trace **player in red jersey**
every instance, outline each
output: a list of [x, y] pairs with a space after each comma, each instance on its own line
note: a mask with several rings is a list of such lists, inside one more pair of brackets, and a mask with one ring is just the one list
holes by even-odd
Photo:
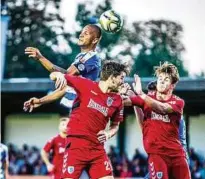
[[[41, 156], [47, 167], [48, 172], [51, 174], [53, 179], [60, 179], [61, 175], [63, 161], [63, 157], [65, 149], [66, 135], [66, 127], [69, 120], [69, 118], [67, 117], [62, 117], [60, 118], [59, 129], [59, 134], [54, 137], [46, 143], [41, 152]], [[53, 156], [51, 157], [53, 158], [52, 163], [50, 163], [48, 154], [52, 151]]]
[[178, 69], [172, 64], [166, 62], [164, 64], [157, 68], [155, 72], [157, 77], [157, 90], [152, 92], [147, 95], [142, 91], [141, 82], [139, 77], [135, 74], [135, 83], [133, 86], [135, 91], [138, 95], [130, 97], [125, 101], [125, 105], [135, 105], [141, 107], [143, 111], [144, 115], [144, 120], [142, 124], [143, 131], [143, 139], [144, 147], [149, 156], [148, 160], [149, 164], [149, 170], [150, 178], [169, 179], [190, 179], [190, 173], [184, 150], [179, 140], [179, 124], [183, 111], [184, 105], [184, 101], [178, 97], [172, 94], [173, 91], [179, 79]]
[[[104, 142], [116, 134], [119, 128], [119, 124], [123, 119], [123, 108], [121, 96], [111, 91], [117, 91], [118, 87], [123, 84], [126, 73], [126, 67], [121, 64], [113, 62], [108, 62], [103, 65], [100, 80], [99, 82], [94, 82], [90, 80], [76, 76], [64, 75], [59, 72], [53, 72], [50, 76], [52, 80], [56, 80], [56, 86], [63, 87], [68, 84], [74, 88], [78, 93], [78, 97], [74, 103], [72, 111], [70, 115], [70, 121], [67, 126], [67, 132], [68, 136], [67, 141], [67, 147], [64, 156], [64, 161], [63, 165], [62, 178], [66, 179], [71, 178], [78, 179], [83, 169], [86, 169], [89, 175], [93, 179], [113, 179], [111, 163], [104, 149]], [[106, 126], [110, 119], [111, 121], [110, 127], [108, 131], [105, 131]]]

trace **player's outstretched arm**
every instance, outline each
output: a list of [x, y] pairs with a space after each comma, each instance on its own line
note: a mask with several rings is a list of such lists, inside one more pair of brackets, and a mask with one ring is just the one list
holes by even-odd
[[97, 136], [100, 143], [104, 143], [105, 142], [116, 134], [119, 128], [119, 126], [120, 122], [112, 122], [108, 131], [102, 130], [98, 132]]
[[32, 57], [36, 59], [50, 72], [59, 71], [57, 72], [67, 73], [67, 70], [64, 69], [55, 65], [52, 63], [42, 55], [38, 49], [33, 47], [27, 47], [25, 50], [25, 54], [28, 54], [29, 57]]
[[58, 90], [58, 89], [51, 93], [41, 98], [40, 99], [36, 98], [35, 97], [30, 99], [24, 103], [24, 111], [28, 111], [28, 109], [30, 113], [31, 112], [36, 108], [40, 107], [40, 106], [45, 104], [50, 103], [64, 96], [66, 92], [66, 87], [61, 90]]
[[[182, 111], [184, 104], [180, 104], [180, 106], [177, 106], [173, 107], [173, 105], [167, 103], [163, 103], [154, 99], [150, 97], [144, 93], [143, 93], [141, 85], [141, 80], [139, 76], [137, 75], [134, 76], [135, 80], [135, 83], [133, 83], [133, 87], [135, 91], [138, 95], [134, 100], [131, 100], [133, 105], [137, 105], [142, 106], [143, 105], [142, 103], [146, 104], [149, 107], [153, 110], [157, 112], [165, 114], [165, 113], [169, 113], [176, 112], [182, 113]], [[140, 105], [139, 104], [140, 102]]]
[[36, 108], [40, 107], [41, 106], [40, 101], [38, 98], [32, 97], [34, 98], [30, 98], [28, 101], [24, 102], [23, 110], [26, 112], [27, 111], [31, 112]]
[[[137, 95], [131, 90], [130, 91], [131, 87], [130, 89], [129, 85], [125, 85], [123, 86], [127, 86], [126, 89], [121, 88], [121, 91], [118, 92], [122, 92], [120, 93], [125, 95], [122, 95], [123, 101], [123, 105], [126, 106], [132, 106], [132, 102], [129, 97]], [[134, 106], [134, 110], [137, 122], [142, 130], [142, 126], [144, 115], [144, 114], [141, 108], [140, 108], [136, 106]]]
[[52, 72], [50, 75], [50, 79], [54, 81], [55, 81], [55, 85], [56, 89], [62, 90], [61, 89], [65, 88], [66, 84], [67, 86], [67, 81], [65, 77], [63, 76], [65, 75], [60, 72]]
[[141, 108], [140, 108], [136, 106], [134, 106], [134, 110], [137, 122], [139, 125], [140, 129], [142, 129], [143, 120], [144, 118], [144, 114]]

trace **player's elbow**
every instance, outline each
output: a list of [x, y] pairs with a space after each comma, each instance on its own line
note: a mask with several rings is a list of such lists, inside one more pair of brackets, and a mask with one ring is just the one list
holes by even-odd
[[45, 155], [47, 154], [44, 149], [42, 149], [40, 155], [41, 153], [41, 157], [47, 156]]

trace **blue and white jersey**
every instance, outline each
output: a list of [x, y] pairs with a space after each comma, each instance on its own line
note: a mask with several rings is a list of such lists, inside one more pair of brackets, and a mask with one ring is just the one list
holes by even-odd
[[[89, 79], [93, 81], [96, 81], [99, 76], [101, 69], [101, 61], [97, 54], [98, 53], [94, 51], [91, 51], [87, 52], [83, 52], [78, 54], [75, 59], [72, 65], [73, 65], [77, 68], [80, 73], [81, 76]], [[74, 101], [77, 95], [74, 89], [68, 86], [66, 90], [66, 94], [65, 95], [62, 99], [60, 103], [62, 105], [70, 109], [72, 108], [73, 104]]]
[[186, 157], [188, 161], [188, 153], [187, 148], [186, 133], [186, 125], [183, 117], [182, 115], [179, 125], [179, 139], [183, 147], [186, 154]]
[[5, 177], [4, 173], [5, 175], [5, 170], [4, 166], [5, 162], [9, 161], [8, 160], [8, 150], [7, 146], [1, 143], [0, 144], [0, 179], [4, 179]]

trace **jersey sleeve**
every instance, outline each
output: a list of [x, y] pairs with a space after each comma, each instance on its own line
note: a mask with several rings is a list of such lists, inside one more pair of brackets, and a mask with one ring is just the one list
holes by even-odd
[[143, 99], [139, 96], [137, 95], [133, 95], [135, 96], [131, 96], [130, 99], [133, 105], [141, 107], [143, 107], [145, 103]]
[[84, 62], [83, 61], [79, 61], [73, 64], [78, 70], [79, 71], [81, 75], [83, 75], [90, 72], [91, 71], [99, 67], [99, 61], [97, 56], [95, 55], [93, 56]]
[[124, 106], [123, 106], [121, 97], [120, 96], [121, 102], [119, 106], [114, 114], [111, 119], [111, 121], [115, 123], [116, 122], [117, 123], [118, 122], [122, 122], [124, 118], [123, 115], [124, 110]]
[[55, 138], [50, 139], [48, 142], [47, 142], [43, 148], [45, 152], [49, 153], [54, 147], [54, 144]]
[[184, 100], [180, 99], [176, 99], [175, 101], [171, 101], [167, 103], [172, 107], [172, 109], [173, 111], [180, 114], [183, 114], [184, 102]]
[[68, 75], [69, 74], [65, 74], [64, 76], [67, 81], [67, 84], [75, 89], [75, 91], [79, 92], [77, 93], [83, 93], [81, 92], [85, 91], [86, 87], [88, 87], [91, 82], [92, 84], [92, 81], [84, 78], [83, 77]]

